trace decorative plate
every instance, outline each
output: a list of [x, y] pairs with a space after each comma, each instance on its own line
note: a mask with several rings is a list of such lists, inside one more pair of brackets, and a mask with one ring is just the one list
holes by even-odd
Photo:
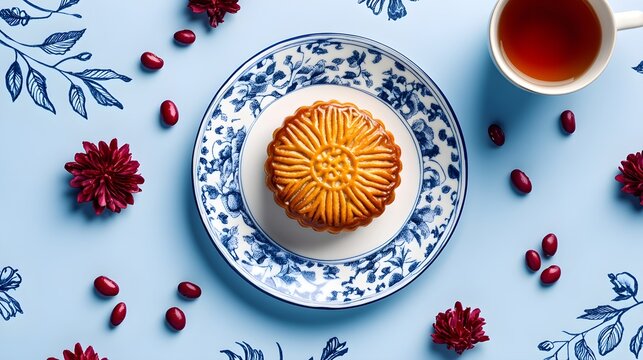
[[[310, 34], [283, 41], [264, 50], [246, 62], [228, 79], [215, 96], [202, 122], [196, 141], [193, 159], [193, 179], [195, 195], [203, 222], [213, 242], [227, 262], [249, 282], [272, 296], [298, 305], [321, 308], [343, 308], [362, 305], [388, 296], [408, 284], [432, 263], [453, 233], [463, 207], [467, 182], [466, 152], [460, 127], [449, 104], [437, 86], [418, 66], [394, 50], [369, 39], [346, 34]], [[275, 203], [265, 181], [264, 164], [273, 131], [281, 126], [285, 117], [292, 114], [301, 106], [311, 105], [319, 100], [348, 102], [368, 111], [382, 121], [402, 150], [401, 183], [395, 191], [395, 201], [368, 226], [337, 234], [318, 232], [302, 227]]]

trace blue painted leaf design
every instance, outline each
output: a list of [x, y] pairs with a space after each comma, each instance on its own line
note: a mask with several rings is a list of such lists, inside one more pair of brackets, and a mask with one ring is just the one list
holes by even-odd
[[352, 68], [358, 67], [359, 64], [358, 63], [360, 58], [360, 54], [358, 51], [354, 50], [353, 49], [352, 55], [345, 60], [350, 64], [348, 65]]
[[0, 292], [0, 315], [3, 319], [8, 321], [11, 317], [15, 317], [18, 313], [22, 314], [23, 312], [21, 308], [19, 303], [5, 292]]
[[399, 19], [407, 15], [407, 12], [405, 7], [402, 2], [402, 0], [389, 0], [388, 13], [389, 19], [394, 21]]
[[72, 84], [70, 88], [69, 95], [69, 101], [71, 106], [73, 110], [87, 120], [86, 103], [86, 99], [82, 88], [74, 84]]
[[261, 110], [259, 102], [257, 99], [254, 99], [250, 102], [249, 107], [252, 112], [257, 117]]
[[553, 342], [547, 340], [542, 342], [538, 345], [538, 349], [541, 351], [551, 351], [554, 347], [555, 346], [553, 343]]
[[584, 339], [579, 340], [575, 345], [574, 351], [575, 349], [575, 354], [578, 360], [596, 360], [596, 358], [593, 352], [589, 347]]
[[117, 79], [126, 82], [130, 82], [131, 78], [117, 73], [110, 69], [88, 69], [78, 73], [74, 73], [75, 75], [84, 79], [96, 80], [97, 81]]
[[47, 91], [46, 79], [43, 75], [33, 68], [29, 67], [29, 70], [27, 76], [27, 89], [35, 104], [55, 114], [56, 111], [48, 96]]
[[[419, 263], [418, 261], [415, 261], [409, 266], [408, 271], [408, 272], [412, 272], [418, 267]], [[425, 224], [423, 223], [420, 225], [423, 225], [428, 228], [429, 227]], [[427, 236], [426, 233], [425, 236]]]
[[630, 350], [635, 356], [638, 359], [640, 353], [643, 347], [643, 326], [641, 326], [638, 330], [636, 334], [631, 340], [629, 348]]
[[241, 76], [237, 81], [244, 82], [250, 81], [255, 74], [251, 72], [249, 72]]
[[[306, 66], [301, 67], [298, 72], [298, 74], [309, 74], [314, 69], [310, 66], [306, 65]], [[300, 78], [303, 80], [304, 80], [307, 78], [305, 77]]]
[[266, 72], [267, 75], [270, 75], [274, 73], [276, 67], [276, 63], [273, 62], [267, 67]]
[[406, 70], [404, 65], [396, 61], [395, 62], [394, 64], [397, 69], [401, 71], [405, 71]]
[[240, 343], [236, 343], [239, 345], [243, 348], [245, 357], [244, 359], [247, 360], [263, 360], [264, 358], [263, 354], [260, 350], [256, 350], [252, 348], [249, 344], [248, 344], [244, 342]]
[[390, 287], [394, 285], [403, 279], [403, 277], [401, 274], [397, 273], [396, 273], [392, 275], [389, 281], [389, 282], [388, 286]]
[[605, 328], [599, 333], [598, 340], [598, 347], [600, 355], [603, 356], [614, 350], [618, 346], [622, 339], [623, 335], [624, 328], [621, 322], [617, 321], [614, 325], [610, 325]]
[[302, 271], [301, 273], [304, 278], [305, 279], [311, 282], [314, 282], [316, 279], [316, 273], [312, 271]]
[[312, 49], [312, 53], [320, 55], [327, 54], [328, 52], [329, 51], [324, 48], [320, 47], [315, 47], [317, 48]]
[[348, 352], [348, 348], [346, 346], [346, 342], [340, 342], [337, 337], [333, 337], [327, 342], [326, 346], [323, 350], [320, 360], [332, 360], [338, 357], [342, 356]]
[[83, 81], [88, 88], [89, 88], [90, 92], [98, 104], [105, 106], [115, 106], [123, 110], [123, 105], [115, 98], [101, 85], [95, 81], [83, 79]]
[[273, 75], [273, 84], [285, 78], [286, 78], [286, 74], [283, 71], [279, 70]]
[[231, 104], [235, 105], [235, 110], [233, 111], [237, 112], [243, 108], [245, 106], [246, 102], [245, 100], [235, 99], [234, 98], [231, 102]]
[[229, 350], [222, 350], [220, 352], [228, 356], [228, 360], [243, 360], [241, 357]]
[[79, 3], [80, 0], [61, 0], [58, 10], [62, 10], [63, 9], [68, 8], [78, 3]]
[[17, 99], [22, 89], [23, 77], [20, 65], [17, 61], [14, 61], [9, 68], [6, 74], [5, 79], [6, 86], [10, 94], [13, 102]]
[[45, 52], [49, 54], [56, 55], [62, 55], [68, 52], [83, 35], [86, 29], [82, 29], [84, 30], [55, 33], [46, 38], [42, 44], [38, 46]]
[[643, 74], [643, 61], [637, 66], [633, 67], [634, 70], [642, 74]]
[[357, 77], [357, 74], [354, 72], [350, 71], [346, 71], [342, 78], [347, 79], [353, 79]]
[[373, 63], [375, 63], [375, 64], [380, 62], [382, 58], [381, 52], [371, 49], [366, 50], [371, 54], [375, 55], [374, 60], [373, 58]]
[[608, 320], [613, 318], [618, 315], [621, 311], [614, 308], [614, 307], [607, 305], [602, 305], [592, 309], [586, 309], [584, 314], [578, 317], [578, 319], [595, 320], [601, 320], [603, 319]]
[[223, 98], [224, 99], [226, 99], [230, 97], [233, 93], [235, 88], [233, 87], [235, 86], [232, 86], [224, 93]]
[[630, 274], [626, 272], [622, 272], [615, 275], [610, 273], [608, 276], [613, 286], [613, 289], [618, 296], [613, 301], [619, 301], [626, 300], [637, 295], [638, 291], [638, 283], [636, 279]]
[[383, 8], [385, 1], [385, 0], [358, 0], [358, 4], [364, 3], [366, 1], [366, 6], [372, 10], [375, 15], [379, 15], [381, 12]]
[[454, 179], [458, 179], [460, 175], [460, 173], [458, 169], [456, 167], [451, 164], [449, 164], [448, 169], [448, 174], [449, 178]]
[[91, 59], [92, 58], [92, 54], [88, 52], [82, 52], [75, 56], [74, 58], [79, 60], [82, 61], [87, 61]]
[[0, 10], [0, 16], [8, 25], [13, 26], [21, 25], [23, 26], [27, 25], [31, 17], [23, 10], [17, 7], [14, 7], [10, 9], [6, 8]]
[[8, 266], [3, 268], [0, 272], [0, 292], [4, 292], [10, 290], [14, 290], [20, 286], [22, 279], [18, 272], [18, 270]]

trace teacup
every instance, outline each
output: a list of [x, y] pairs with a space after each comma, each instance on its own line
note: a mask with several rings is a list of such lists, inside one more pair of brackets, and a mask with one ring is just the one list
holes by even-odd
[[[511, 82], [521, 88], [536, 93], [550, 95], [557, 95], [570, 93], [582, 89], [594, 81], [605, 69], [612, 55], [615, 44], [617, 31], [643, 26], [643, 11], [633, 11], [614, 13], [606, 0], [559, 0], [558, 5], [565, 1], [579, 2], [589, 11], [593, 10], [597, 24], [595, 53], [592, 54], [592, 58], [586, 61], [587, 66], [579, 73], [566, 79], [544, 79], [537, 76], [529, 75], [510, 59], [502, 41], [500, 32], [501, 20], [509, 3], [514, 8], [518, 6], [545, 6], [543, 2], [531, 2], [523, 0], [499, 0], [496, 5], [491, 18], [489, 32], [490, 52], [495, 64], [501, 73]], [[549, 28], [542, 31], [550, 30], [547, 35], [537, 34], [542, 41], [544, 36], [548, 35], [554, 49], [557, 38]], [[551, 62], [547, 63], [547, 59], [541, 59], [539, 54], [536, 62], [546, 70], [555, 70], [546, 68]], [[518, 44], [524, 54], [530, 54], [534, 49], [529, 49], [529, 45], [525, 46], [518, 39]], [[526, 40], [530, 34], [534, 34], [534, 27], [525, 32]], [[567, 16], [570, 21], [580, 19]], [[554, 21], [546, 17], [546, 22]], [[510, 8], [511, 14], [517, 12]], [[536, 33], [540, 30], [536, 25]]]

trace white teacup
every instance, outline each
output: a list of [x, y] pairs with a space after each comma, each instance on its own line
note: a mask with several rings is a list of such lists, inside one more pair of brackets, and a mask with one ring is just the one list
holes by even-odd
[[606, 0], [586, 0], [591, 5], [599, 20], [602, 34], [602, 38], [598, 54], [592, 65], [582, 75], [570, 82], [560, 83], [543, 81], [532, 79], [520, 73], [508, 60], [502, 50], [498, 35], [498, 31], [501, 14], [509, 0], [499, 0], [494, 9], [490, 23], [489, 32], [490, 52], [495, 64], [499, 70], [506, 78], [519, 87], [532, 92], [549, 95], [558, 95], [570, 93], [581, 89], [593, 82], [605, 69], [611, 57], [615, 44], [617, 30], [634, 28], [643, 26], [643, 11], [633, 11], [614, 13]]

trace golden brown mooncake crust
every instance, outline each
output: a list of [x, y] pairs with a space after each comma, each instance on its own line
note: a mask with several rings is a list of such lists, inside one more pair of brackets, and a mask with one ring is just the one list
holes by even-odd
[[369, 113], [352, 104], [332, 100], [327, 102], [319, 101], [310, 106], [300, 107], [293, 115], [286, 118], [281, 127], [274, 131], [273, 138], [267, 149], [268, 157], [265, 163], [266, 182], [277, 204], [286, 210], [286, 214], [304, 227], [310, 227], [317, 231], [336, 233], [366, 225], [384, 212], [385, 206], [393, 202], [395, 195], [394, 190], [400, 185], [401, 159], [401, 149], [395, 144], [393, 135], [385, 129], [384, 124]]

